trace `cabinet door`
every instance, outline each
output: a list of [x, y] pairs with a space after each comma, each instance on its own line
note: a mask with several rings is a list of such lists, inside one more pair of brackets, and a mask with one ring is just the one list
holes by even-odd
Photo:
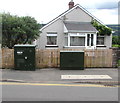
[[34, 70], [35, 68], [35, 49], [33, 48], [27, 48], [25, 54], [24, 58], [26, 63], [26, 66], [28, 70]]
[[60, 58], [60, 67], [63, 68], [67, 68], [76, 69], [74, 68], [80, 69], [82, 67], [83, 69], [84, 65], [84, 52], [62, 52]]
[[35, 48], [17, 48], [15, 51], [15, 69], [24, 70], [34, 70], [35, 68]]

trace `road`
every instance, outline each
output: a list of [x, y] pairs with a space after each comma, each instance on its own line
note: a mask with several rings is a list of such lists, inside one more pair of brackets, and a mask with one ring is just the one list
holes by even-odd
[[0, 83], [1, 86], [2, 84], [2, 97], [3, 101], [118, 101], [118, 87], [106, 87], [101, 85], [85, 84], [50, 84], [32, 83], [7, 83], [2, 82], [4, 83]]

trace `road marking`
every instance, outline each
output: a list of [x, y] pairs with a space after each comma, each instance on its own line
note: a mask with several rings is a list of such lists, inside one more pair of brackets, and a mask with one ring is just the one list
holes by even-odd
[[[25, 85], [38, 86], [67, 86], [80, 87], [113, 87], [111, 86], [107, 86], [94, 84], [49, 84], [35, 83], [17, 83], [9, 82], [11, 83], [7, 82], [0, 82], [0, 85]], [[120, 86], [116, 86], [114, 87], [118, 87]]]
[[61, 79], [112, 79], [110, 76], [106, 75], [61, 75]]

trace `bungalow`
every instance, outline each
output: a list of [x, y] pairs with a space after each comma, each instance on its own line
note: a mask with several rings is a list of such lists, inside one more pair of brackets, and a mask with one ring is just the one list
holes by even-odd
[[74, 4], [73, 0], [71, 0], [69, 3], [69, 9], [51, 21], [41, 28], [41, 32], [40, 36], [36, 41], [36, 45], [41, 49], [51, 49], [60, 48], [58, 49], [68, 48], [72, 49], [73, 48], [78, 48], [82, 50], [85, 49], [91, 49], [102, 48], [107, 49], [111, 47], [112, 41], [112, 35], [97, 35], [98, 30], [97, 32], [96, 28], [90, 23], [94, 20], [96, 20], [98, 23], [103, 24], [102, 22], [90, 13], [80, 5], [79, 4], [75, 5]]

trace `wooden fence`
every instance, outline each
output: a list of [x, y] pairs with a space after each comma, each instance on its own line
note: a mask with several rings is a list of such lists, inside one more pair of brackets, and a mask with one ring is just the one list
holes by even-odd
[[[85, 57], [84, 62], [84, 66], [87, 67], [112, 67], [112, 49], [105, 49], [103, 50], [87, 50], [83, 51], [85, 52], [84, 59]], [[59, 67], [60, 65], [60, 49], [48, 49], [44, 50], [36, 49], [36, 68], [54, 67]], [[2, 68], [14, 68], [14, 50], [12, 49], [2, 49]], [[66, 50], [69, 51], [71, 50], [76, 51], [81, 51], [78, 49], [64, 49], [66, 52]]]
[[54, 49], [48, 50], [50, 49], [44, 50], [37, 49], [36, 52], [36, 66], [37, 68], [50, 67], [59, 67], [60, 61], [60, 50], [58, 49]]
[[14, 66], [14, 50], [12, 49], [2, 49], [2, 68], [13, 68]]
[[106, 49], [104, 50], [85, 50], [85, 54], [84, 58], [85, 56], [85, 62], [84, 60], [85, 64], [84, 62], [86, 68], [87, 67], [112, 67], [112, 49]]

